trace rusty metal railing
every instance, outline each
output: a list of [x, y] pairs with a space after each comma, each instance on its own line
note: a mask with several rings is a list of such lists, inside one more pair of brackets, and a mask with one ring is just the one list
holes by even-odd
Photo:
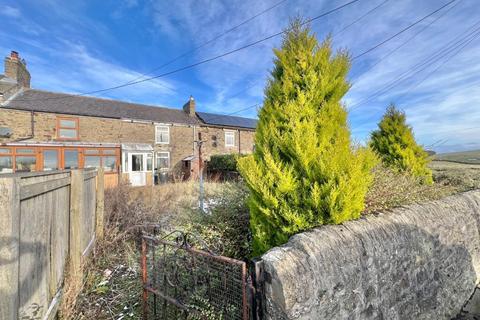
[[142, 235], [142, 255], [141, 259], [143, 290], [143, 305], [144, 319], [203, 319], [207, 317], [216, 317], [227, 320], [250, 320], [248, 299], [250, 286], [248, 282], [247, 267], [246, 262], [218, 255], [209, 250], [209, 249], [201, 239], [191, 234], [175, 231], [161, 238], [145, 234]]

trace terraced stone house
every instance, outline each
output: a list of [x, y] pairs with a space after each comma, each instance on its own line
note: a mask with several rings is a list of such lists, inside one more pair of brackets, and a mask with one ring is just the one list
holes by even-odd
[[5, 74], [0, 76], [0, 173], [96, 167], [103, 167], [107, 173], [106, 180], [109, 185], [116, 185], [120, 179], [124, 179], [137, 186], [153, 184], [155, 174], [172, 179], [184, 179], [198, 172], [198, 149], [195, 142], [201, 132], [203, 142], [202, 153], [206, 160], [213, 154], [242, 153], [250, 153], [253, 149], [253, 139], [256, 123], [255, 119], [196, 112], [194, 98], [190, 98], [182, 109], [167, 108], [92, 97], [44, 91], [30, 88], [30, 76], [25, 61], [20, 58], [17, 52], [12, 51], [5, 59]]

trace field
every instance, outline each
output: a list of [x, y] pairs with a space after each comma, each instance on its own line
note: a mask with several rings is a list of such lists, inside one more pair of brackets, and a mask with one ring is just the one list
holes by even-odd
[[430, 166], [433, 172], [435, 181], [439, 184], [448, 185], [454, 187], [457, 192], [460, 192], [480, 188], [480, 164], [474, 164], [462, 163], [447, 161], [431, 161]]
[[472, 164], [480, 164], [480, 150], [474, 150], [472, 151], [459, 152], [438, 154], [434, 156], [434, 159], [437, 160], [449, 161], [456, 162]]

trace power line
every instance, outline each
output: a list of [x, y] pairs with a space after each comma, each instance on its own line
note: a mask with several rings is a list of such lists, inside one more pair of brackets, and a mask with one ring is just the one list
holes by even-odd
[[[363, 75], [375, 68], [375, 67], [387, 58], [404, 46], [419, 35], [428, 28], [443, 17], [460, 3], [461, 0], [457, 2], [440, 15], [434, 19], [429, 23], [417, 32], [411, 37], [390, 51], [384, 56], [379, 59], [373, 64], [363, 71], [362, 75]], [[358, 80], [351, 85], [353, 86]]]
[[446, 64], [453, 58], [461, 52], [463, 51], [463, 49], [480, 36], [480, 32], [477, 32], [472, 38], [467, 41], [455, 52], [446, 59], [417, 83], [406, 90], [408, 91], [401, 95], [399, 99], [402, 99], [414, 89], [416, 88], [431, 76], [442, 67]]
[[454, 2], [459, 0], [451, 0], [446, 4], [442, 6], [430, 13], [418, 20], [401, 30], [395, 34], [386, 39], [374, 46], [357, 55], [352, 58], [352, 60], [355, 60], [367, 54], [388, 42], [405, 32], [426, 19], [444, 8]]
[[240, 109], [230, 113], [224, 114], [219, 114], [216, 116], [209, 118], [209, 120], [220, 118], [224, 116], [229, 116], [237, 114], [252, 108], [261, 106], [261, 103], [256, 103], [256, 104], [248, 106], [248, 107]]
[[[434, 63], [438, 61], [453, 50], [457, 49], [459, 46], [463, 45], [467, 38], [473, 35], [480, 29], [478, 28], [456, 41], [451, 41], [445, 46], [434, 54], [423, 61], [423, 62], [416, 65], [404, 72], [396, 78], [381, 89], [376, 91], [365, 99], [350, 107], [350, 111], [351, 111], [379, 96], [385, 93], [394, 87], [408, 78], [424, 70]], [[480, 21], [475, 23], [467, 29], [471, 29], [480, 23]]]
[[[143, 79], [106, 88], [82, 93], [71, 95], [68, 97], [55, 97], [40, 99], [16, 99], [16, 101], [36, 101], [43, 100], [62, 99], [99, 93], [117, 89], [160, 78], [173, 74], [205, 64], [251, 47], [271, 39], [288, 32], [292, 28], [288, 28], [284, 30], [268, 36], [245, 45], [218, 55], [202, 60], [192, 64], [188, 65], [154, 76]], [[361, 0], [352, 0], [348, 2], [307, 20], [301, 23], [302, 26], [326, 16], [338, 11]], [[451, 0], [454, 1], [458, 0]]]
[[276, 8], [289, 0], [282, 0], [256, 14], [251, 17], [232, 27], [228, 29], [214, 37], [206, 41], [190, 50], [186, 51], [183, 53], [175, 57], [161, 65], [140, 76], [136, 78], [131, 80], [130, 82], [134, 82], [141, 79], [145, 76], [161, 69], [179, 60], [204, 47], [209, 44], [214, 42], [229, 33], [248, 23], [253, 20], [262, 15]]
[[[347, 25], [337, 32], [332, 35], [333, 39], [345, 31], [350, 27], [356, 23], [363, 19], [378, 9], [389, 1], [390, 0], [385, 0], [356, 19]], [[243, 93], [253, 87], [259, 82], [261, 81], [257, 80], [252, 83], [242, 90], [237, 92], [231, 96], [229, 97], [227, 101]], [[241, 109], [231, 113], [223, 114], [224, 115], [231, 115], [236, 114], [249, 109], [256, 107], [261, 106], [261, 103], [257, 103], [257, 104]], [[219, 115], [219, 117], [221, 116], [223, 115]]]
[[378, 9], [389, 1], [390, 0], [385, 0], [359, 17], [346, 26], [339, 30], [338, 32], [334, 33], [332, 37], [335, 37], [341, 34], [353, 25], [355, 24]]

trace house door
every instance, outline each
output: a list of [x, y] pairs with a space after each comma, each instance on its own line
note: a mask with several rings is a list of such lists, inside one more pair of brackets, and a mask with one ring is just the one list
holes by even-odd
[[146, 154], [140, 153], [128, 153], [128, 163], [129, 167], [128, 169], [130, 182], [132, 186], [146, 186], [146, 163], [145, 165], [146, 158]]

